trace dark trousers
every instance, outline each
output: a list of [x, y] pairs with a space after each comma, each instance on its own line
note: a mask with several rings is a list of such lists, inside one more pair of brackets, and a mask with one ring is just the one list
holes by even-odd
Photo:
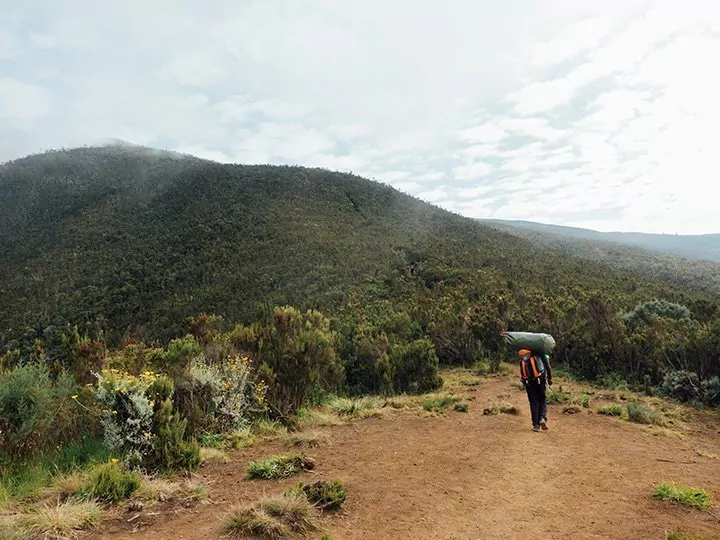
[[546, 389], [544, 379], [533, 381], [529, 381], [525, 386], [529, 401], [533, 426], [539, 426], [541, 419], [546, 419], [547, 417]]

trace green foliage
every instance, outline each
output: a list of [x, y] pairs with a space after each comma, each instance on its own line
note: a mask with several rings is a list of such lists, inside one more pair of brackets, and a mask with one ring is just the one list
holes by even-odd
[[392, 350], [390, 357], [390, 362], [393, 372], [393, 391], [399, 393], [421, 394], [432, 391], [442, 386], [442, 381], [438, 369], [438, 361], [433, 344], [428, 340], [416, 340], [408, 344], [396, 345]]
[[298, 473], [302, 470], [313, 468], [314, 462], [303, 453], [291, 455], [274, 455], [262, 460], [254, 461], [251, 460], [248, 465], [247, 474], [249, 478], [272, 479], [283, 478], [291, 476]]
[[432, 412], [443, 412], [444, 410], [458, 402], [458, 398], [448, 395], [443, 395], [441, 396], [434, 396], [423, 399], [422, 406], [425, 411]]
[[339, 509], [344, 503], [347, 497], [347, 492], [342, 482], [339, 480], [327, 481], [329, 480], [319, 480], [310, 484], [301, 483], [297, 486], [286, 491], [287, 495], [295, 495], [301, 493], [306, 497], [308, 502], [314, 506], [324, 510], [332, 510]]
[[712, 499], [708, 492], [703, 489], [683, 486], [679, 484], [663, 482], [655, 486], [652, 493], [653, 498], [661, 500], [674, 502], [694, 508], [705, 509], [712, 507]]
[[682, 402], [687, 402], [693, 400], [700, 400], [703, 396], [700, 381], [697, 374], [683, 370], [673, 370], [667, 372], [660, 387], [661, 393], [667, 396]]
[[623, 416], [624, 408], [619, 405], [610, 405], [606, 406], [602, 406], [597, 409], [598, 414], [619, 417]]
[[692, 318], [692, 312], [685, 306], [662, 299], [655, 299], [640, 304], [627, 314], [623, 315], [623, 319], [631, 326], [635, 326], [648, 324], [655, 317], [678, 320], [683, 319], [688, 320]]
[[263, 325], [257, 324], [249, 327], [239, 326], [231, 333], [233, 342], [240, 348], [250, 351], [258, 367], [258, 373], [267, 385], [267, 402], [272, 413], [282, 418], [288, 418], [300, 407], [309, 402], [313, 394], [339, 389], [344, 377], [343, 368], [336, 351], [337, 334], [330, 330], [330, 321], [317, 311], [308, 311], [304, 315], [292, 307], [275, 308], [272, 323]]
[[571, 392], [567, 390], [561, 386], [556, 388], [549, 388], [546, 394], [546, 400], [548, 404], [562, 404], [571, 402], [573, 400], [573, 396]]
[[102, 501], [111, 502], [117, 502], [129, 498], [140, 486], [142, 479], [140, 475], [132, 471], [126, 471], [121, 468], [117, 460], [115, 460], [97, 467], [93, 473], [91, 483], [90, 493], [91, 497]]
[[704, 403], [712, 407], [716, 407], [720, 406], [720, 377], [714, 376], [713, 378], [703, 381], [701, 386], [703, 399]]
[[638, 401], [631, 401], [626, 404], [628, 419], [632, 422], [643, 424], [647, 424], [664, 425], [664, 421], [658, 413], [643, 403]]
[[468, 403], [464, 402], [459, 402], [454, 404], [454, 410], [457, 412], [461, 412], [465, 413], [468, 412], [469, 407]]
[[31, 362], [0, 375], [0, 452], [6, 452], [17, 457], [43, 451], [71, 441], [81, 435], [80, 430], [83, 426], [85, 414], [76, 401], [80, 394], [71, 375], [63, 370], [54, 378], [48, 366], [37, 362]]

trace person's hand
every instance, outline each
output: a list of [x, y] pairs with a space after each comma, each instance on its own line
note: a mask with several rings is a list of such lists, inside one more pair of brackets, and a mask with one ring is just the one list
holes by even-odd
[[548, 386], [552, 386], [552, 380], [548, 380]]

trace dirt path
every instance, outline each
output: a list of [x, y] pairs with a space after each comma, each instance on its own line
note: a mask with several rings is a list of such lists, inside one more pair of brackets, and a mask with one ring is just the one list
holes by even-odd
[[[583, 411], [573, 415], [563, 415], [561, 406], [550, 406], [550, 431], [535, 433], [530, 430], [525, 394], [511, 387], [507, 376], [462, 391], [477, 397], [467, 414], [451, 412], [444, 416], [427, 418], [411, 412], [354, 421], [344, 425], [321, 428], [330, 438], [330, 442], [308, 452], [318, 461], [316, 471], [301, 475], [300, 480], [342, 478], [348, 489], [348, 499], [341, 513], [322, 517], [321, 524], [334, 539], [375, 539], [586, 538], [665, 538], [666, 531], [680, 530], [720, 537], [720, 521], [706, 513], [652, 500], [649, 494], [653, 484], [664, 480], [704, 487], [720, 502], [720, 426], [714, 417], [693, 421], [694, 429], [680, 438], [659, 434], [645, 427]], [[222, 519], [232, 506], [252, 503], [264, 495], [277, 495], [299, 478], [282, 481], [250, 481], [243, 478], [247, 460], [282, 449], [278, 442], [232, 453], [230, 463], [205, 466], [199, 474], [210, 486], [210, 502], [192, 508], [168, 511], [152, 516], [145, 515], [127, 524], [129, 513], [105, 525], [94, 538], [181, 540], [219, 538]], [[522, 410], [522, 415], [482, 415], [483, 406], [503, 395]]]

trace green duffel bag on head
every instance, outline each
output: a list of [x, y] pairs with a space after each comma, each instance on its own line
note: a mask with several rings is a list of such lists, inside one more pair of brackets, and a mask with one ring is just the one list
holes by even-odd
[[552, 351], [556, 344], [555, 340], [550, 334], [544, 333], [518, 332], [502, 332], [500, 335], [505, 338], [506, 343], [512, 348], [516, 350], [527, 349], [537, 353], [541, 353], [549, 355]]

